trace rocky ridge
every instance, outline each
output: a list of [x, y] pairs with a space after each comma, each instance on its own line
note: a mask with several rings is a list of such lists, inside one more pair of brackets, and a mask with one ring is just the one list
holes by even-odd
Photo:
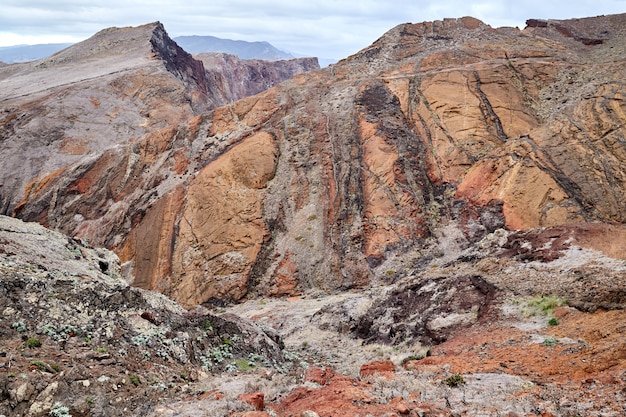
[[260, 87], [275, 84], [299, 72], [316, 67], [315, 59], [266, 62], [256, 61], [253, 68], [265, 77], [262, 83], [241, 84], [234, 90], [229, 76], [238, 76], [250, 68], [237, 59], [219, 63], [220, 67], [204, 66], [169, 38], [163, 26], [158, 22], [136, 27], [105, 29], [92, 37], [44, 59], [27, 63], [8, 65], [0, 72], [1, 127], [2, 147], [6, 162], [0, 176], [2, 187], [0, 201], [3, 214], [11, 214], [23, 197], [28, 183], [42, 176], [62, 172], [73, 166], [90, 166], [103, 155], [110, 160], [111, 154], [120, 155], [148, 138], [169, 140], [173, 131], [187, 125], [198, 113], [260, 91]]
[[[447, 243], [464, 246], [501, 227], [524, 230], [585, 222], [616, 223], [612, 230], [622, 237], [624, 217], [623, 77], [623, 14], [532, 25], [525, 29], [493, 28], [471, 17], [397, 26], [364, 50], [328, 68], [301, 74], [264, 92], [193, 117], [191, 111], [162, 119], [152, 107], [150, 121], [163, 124], [124, 147], [114, 147], [32, 179], [13, 214], [37, 221], [117, 252], [138, 286], [162, 291], [184, 304], [202, 303], [214, 298], [240, 300], [245, 294], [294, 295], [317, 289], [331, 291], [368, 286], [385, 276], [386, 262], [399, 256], [408, 264], [428, 255], [431, 239], [439, 237], [447, 224], [459, 224], [462, 234]], [[619, 238], [597, 248], [619, 254]], [[602, 40], [588, 46], [581, 38]], [[564, 36], [564, 26], [577, 36]]]
[[241, 59], [234, 55], [223, 53], [195, 53], [193, 57], [203, 63], [206, 70], [206, 77], [208, 81], [208, 96], [213, 108], [232, 103], [240, 99], [260, 93], [300, 73], [320, 69], [317, 58], [303, 58], [283, 59], [275, 61], [268, 61], [256, 59]]
[[[202, 317], [212, 310], [211, 321], [235, 320], [231, 313], [275, 330], [281, 337], [273, 352], [295, 365], [288, 370], [259, 363], [253, 369], [217, 367], [215, 376], [199, 377], [161, 403], [153, 396], [140, 410], [129, 400], [131, 412], [156, 415], [330, 415], [338, 410], [345, 415], [429, 415], [622, 416], [626, 376], [624, 328], [626, 229], [624, 225], [624, 33], [626, 14], [559, 21], [529, 21], [527, 29], [493, 28], [471, 17], [397, 26], [364, 50], [324, 70], [303, 73], [268, 90], [202, 113], [195, 106], [191, 73], [174, 68], [176, 91], [187, 93], [183, 113], [150, 113], [153, 130], [131, 137], [128, 146], [109, 146], [32, 178], [25, 191], [12, 194], [15, 216], [37, 221], [70, 235], [58, 249], [71, 241], [106, 247], [120, 255], [120, 274], [134, 286], [163, 292]], [[37, 116], [15, 96], [3, 124], [8, 144], [29, 128], [37, 139]], [[6, 378], [3, 407], [29, 411], [38, 395], [15, 403], [17, 392], [31, 392], [27, 385], [12, 385], [17, 374]], [[13, 321], [3, 325], [12, 345], [2, 348], [20, 358], [23, 370], [30, 352]], [[124, 374], [145, 365], [145, 358], [137, 354], [117, 368]], [[207, 373], [201, 358], [193, 354], [184, 375]], [[31, 259], [20, 271], [30, 270], [41, 282], [40, 262]], [[142, 84], [127, 97], [151, 97], [149, 84]], [[19, 291], [35, 284], [19, 284], [11, 301], [36, 299]], [[141, 304], [135, 312], [150, 324], [156, 317]], [[119, 294], [147, 294], [120, 281]], [[201, 346], [206, 352], [225, 344], [216, 339]], [[73, 413], [91, 413], [71, 397]], [[118, 340], [103, 335], [98, 339], [118, 350]], [[102, 273], [103, 250], [90, 265]], [[21, 306], [36, 324], [41, 312]], [[199, 322], [191, 321], [190, 338], [198, 337]], [[181, 318], [163, 313], [168, 323]], [[52, 284], [63, 281], [52, 273]]]

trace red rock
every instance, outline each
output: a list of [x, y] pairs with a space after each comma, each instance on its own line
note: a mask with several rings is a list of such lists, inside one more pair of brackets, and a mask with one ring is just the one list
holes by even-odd
[[213, 397], [214, 396], [216, 400], [220, 399], [224, 397], [224, 395], [218, 391], [214, 389], [204, 393], [200, 394], [197, 396], [197, 400], [202, 400]]
[[369, 376], [378, 374], [387, 378], [390, 379], [394, 377], [395, 370], [395, 366], [392, 361], [388, 360], [386, 361], [379, 361], [367, 363], [362, 365], [360, 369], [360, 377], [363, 378]]
[[233, 414], [233, 417], [271, 417], [271, 414], [268, 413], [263, 411], [247, 411], [249, 412], [237, 413]]
[[331, 378], [336, 375], [336, 372], [330, 368], [321, 368], [314, 366], [310, 366], [305, 372], [303, 380], [316, 383], [320, 385], [326, 385]]
[[237, 397], [242, 401], [245, 402], [253, 406], [256, 410], [260, 411], [264, 410], [265, 406], [264, 401], [264, 393], [260, 392], [254, 392], [241, 394]]
[[406, 403], [402, 398], [398, 397], [396, 397], [390, 401], [390, 405], [392, 405], [399, 414], [404, 415], [408, 414], [410, 413], [410, 409]]

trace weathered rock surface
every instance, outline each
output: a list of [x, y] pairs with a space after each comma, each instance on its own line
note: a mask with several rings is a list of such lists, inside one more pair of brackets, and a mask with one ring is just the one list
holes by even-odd
[[300, 73], [320, 69], [317, 58], [298, 58], [270, 61], [255, 59], [241, 59], [234, 55], [223, 53], [197, 53], [192, 56], [203, 63], [206, 70], [208, 92], [207, 96], [213, 107], [229, 104], [237, 100], [260, 93]]
[[45, 416], [57, 402], [68, 408], [71, 415], [109, 416], [140, 415], [154, 408], [162, 399], [179, 397], [189, 382], [208, 377], [209, 373], [221, 371], [240, 359], [255, 366], [284, 367], [282, 342], [275, 332], [262, 330], [251, 322], [232, 315], [215, 316], [205, 311], [188, 312], [179, 305], [160, 294], [131, 287], [121, 278], [119, 261], [116, 255], [105, 249], [95, 249], [36, 224], [0, 216], [0, 414], [8, 416]]
[[[136, 74], [112, 79], [107, 86], [82, 79], [61, 89], [50, 87], [27, 97], [16, 97], [21, 75], [11, 65], [0, 82], [13, 92], [3, 99], [3, 150], [11, 162], [3, 168], [3, 209], [25, 219], [34, 220], [118, 252], [127, 271], [132, 271], [137, 286], [160, 290], [187, 304], [204, 303], [213, 297], [238, 300], [248, 293], [295, 295], [315, 289], [330, 291], [368, 286], [386, 274], [384, 263], [401, 256], [407, 263], [430, 253], [432, 237], [439, 237], [447, 224], [460, 224], [462, 235], [445, 240], [455, 248], [474, 242], [500, 227], [523, 230], [576, 223], [612, 222], [613, 249], [593, 238], [595, 248], [615, 257], [622, 247], [625, 199], [624, 96], [625, 14], [573, 20], [533, 22], [523, 31], [511, 28], [494, 29], [471, 17], [397, 26], [363, 51], [323, 70], [304, 73], [259, 94], [195, 116], [210, 99], [211, 83], [200, 82], [197, 61], [157, 40], [156, 59], [133, 53]], [[113, 39], [98, 43], [97, 38], [85, 47], [85, 65], [99, 62], [98, 48], [114, 47]], [[53, 67], [70, 63], [60, 56], [34, 65]], [[145, 42], [159, 32], [149, 26]]]

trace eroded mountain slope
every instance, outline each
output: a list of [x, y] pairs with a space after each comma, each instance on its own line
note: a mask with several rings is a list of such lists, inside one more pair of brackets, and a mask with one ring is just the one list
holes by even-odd
[[161, 290], [187, 305], [218, 299], [238, 299], [251, 292], [273, 295], [293, 295], [313, 289], [328, 291], [368, 286], [385, 278], [390, 264], [401, 258], [407, 267], [431, 255], [432, 238], [444, 236], [449, 223], [463, 232], [446, 236], [443, 253], [463, 247], [497, 228], [523, 229], [590, 222], [606, 222], [599, 228], [614, 236], [598, 248], [617, 254], [623, 246], [625, 194], [624, 101], [624, 15], [562, 21], [530, 21], [527, 29], [493, 28], [471, 17], [397, 26], [364, 50], [324, 70], [302, 74], [267, 91], [200, 115], [177, 113], [176, 120], [137, 138], [131, 146], [115, 147], [34, 179], [14, 213], [117, 251], [137, 286]]

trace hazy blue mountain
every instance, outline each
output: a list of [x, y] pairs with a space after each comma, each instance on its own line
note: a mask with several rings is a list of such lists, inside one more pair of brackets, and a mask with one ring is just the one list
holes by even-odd
[[[251, 42], [218, 38], [213, 36], [194, 36], [173, 37], [176, 43], [189, 53], [220, 52], [236, 55], [241, 59], [251, 59], [272, 60], [289, 59], [302, 56], [279, 50], [268, 42], [264, 41]], [[72, 45], [71, 43], [55, 43], [53, 44], [21, 45], [0, 47], [0, 61], [9, 64], [36, 60], [44, 58]], [[327, 59], [322, 61], [322, 67], [337, 61]]]
[[71, 45], [71, 43], [55, 43], [51, 44], [23, 45], [0, 47], [0, 61], [7, 63], [14, 63], [31, 61], [47, 57]]
[[274, 60], [294, 58], [294, 56], [289, 53], [279, 50], [269, 43], [264, 41], [252, 42], [237, 40], [223, 39], [211, 36], [197, 36], [181, 36], [173, 38], [176, 43], [189, 53], [216, 52], [222, 52], [238, 56], [241, 59], [251, 59]]

